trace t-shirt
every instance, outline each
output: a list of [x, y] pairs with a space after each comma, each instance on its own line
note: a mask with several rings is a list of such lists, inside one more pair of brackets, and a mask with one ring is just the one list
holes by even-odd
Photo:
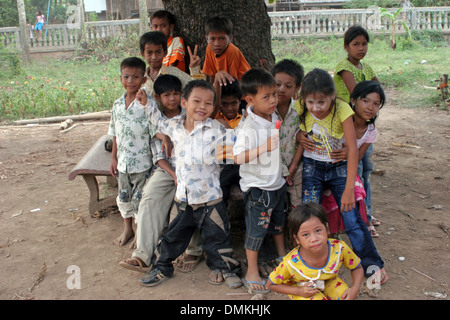
[[244, 73], [251, 69], [249, 64], [242, 53], [234, 44], [230, 43], [224, 53], [218, 58], [212, 49], [207, 45], [205, 59], [202, 71], [206, 76], [213, 77], [218, 71], [225, 71], [237, 79], [240, 80]]
[[361, 139], [357, 139], [357, 148], [359, 149], [363, 144], [368, 143], [372, 143], [376, 142], [378, 133], [378, 129], [372, 124], [369, 124], [367, 129], [362, 138]]
[[215, 117], [215, 119], [222, 119], [226, 121], [230, 127], [230, 128], [234, 129], [236, 128], [243, 117], [241, 113], [240, 115], [239, 112], [234, 119], [228, 119], [224, 114], [223, 116], [222, 112], [218, 112]]
[[330, 154], [332, 150], [341, 149], [344, 142], [344, 133], [342, 124], [348, 117], [353, 116], [354, 112], [348, 104], [338, 98], [335, 105], [330, 113], [323, 119], [318, 119], [312, 115], [312, 113], [305, 109], [299, 99], [294, 106], [300, 116], [305, 112], [305, 123], [300, 123], [300, 129], [308, 133], [308, 138], [315, 142], [315, 147], [312, 152], [305, 149], [303, 156], [317, 160], [331, 162], [335, 160], [331, 159]]
[[168, 52], [166, 56], [163, 60], [163, 64], [168, 67], [169, 66], [177, 61], [178, 61], [176, 67], [182, 71], [186, 73], [185, 58], [185, 48], [183, 39], [179, 37], [174, 37], [170, 36], [168, 40], [167, 45], [167, 52]]
[[[285, 180], [282, 176], [282, 165], [280, 147], [269, 152], [265, 152], [255, 159], [247, 163], [241, 164], [239, 173], [241, 177], [240, 182], [241, 190], [245, 192], [254, 187], [268, 191], [273, 191], [278, 190], [285, 184]], [[247, 108], [248, 115], [236, 134], [236, 141], [233, 150], [234, 155], [238, 155], [246, 151], [251, 150], [265, 143], [269, 137], [273, 135], [277, 131], [275, 124], [278, 119], [277, 115], [273, 112], [271, 122], [253, 113], [251, 106]]]
[[344, 59], [338, 63], [335, 69], [334, 76], [334, 81], [336, 86], [337, 96], [342, 99], [348, 103], [350, 102], [350, 94], [340, 73], [340, 72], [344, 71], [348, 71], [352, 73], [357, 84], [358, 83], [367, 80], [372, 80], [376, 76], [375, 72], [366, 62], [360, 61], [362, 69], [360, 69], [353, 65], [348, 59]]

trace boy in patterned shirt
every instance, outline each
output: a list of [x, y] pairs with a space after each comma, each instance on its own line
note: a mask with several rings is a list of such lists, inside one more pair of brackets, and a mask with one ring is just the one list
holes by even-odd
[[282, 121], [280, 132], [280, 143], [283, 175], [287, 182], [288, 186], [286, 190], [289, 196], [290, 203], [294, 208], [302, 203], [302, 163], [299, 163], [301, 158], [294, 157], [297, 148], [296, 139], [296, 135], [299, 130], [300, 118], [293, 106], [301, 86], [304, 74], [303, 67], [293, 60], [286, 59], [277, 63], [273, 69], [272, 73], [276, 80], [277, 86], [278, 103], [275, 112]]
[[145, 111], [137, 105], [136, 96], [141, 87], [145, 82], [145, 70], [146, 66], [144, 61], [136, 57], [131, 57], [123, 60], [121, 64], [121, 82], [126, 92], [118, 99], [114, 103], [112, 111], [108, 134], [113, 137], [112, 157], [110, 167], [110, 174], [118, 178], [118, 190], [117, 205], [124, 220], [124, 228], [122, 234], [116, 239], [115, 243], [119, 245], [123, 245], [134, 236], [132, 224], [132, 220], [137, 211], [143, 188], [152, 167], [152, 154], [150, 148], [151, 129]]
[[[210, 118], [215, 106], [215, 91], [211, 84], [204, 80], [193, 80], [187, 84], [183, 91], [181, 105], [186, 111], [183, 116], [166, 120], [162, 120], [160, 112], [156, 106], [145, 106], [149, 112], [150, 121], [157, 126], [158, 131], [169, 136], [174, 145], [174, 149], [177, 185], [172, 211], [176, 213], [175, 219], [170, 223], [167, 231], [162, 237], [152, 258], [152, 268], [146, 276], [139, 281], [142, 286], [155, 286], [173, 276], [174, 269], [172, 262], [184, 252], [187, 247], [196, 228], [200, 230], [204, 250], [207, 256], [206, 262], [211, 271], [209, 278], [210, 284], [220, 284], [224, 282], [231, 288], [241, 287], [242, 283], [236, 273], [240, 272], [240, 263], [231, 257], [233, 252], [227, 210], [222, 198], [222, 192], [220, 184], [220, 164], [216, 157], [218, 147], [222, 151], [222, 144], [227, 133], [225, 127], [217, 121]], [[145, 105], [147, 96], [141, 90], [142, 96], [141, 103]]]

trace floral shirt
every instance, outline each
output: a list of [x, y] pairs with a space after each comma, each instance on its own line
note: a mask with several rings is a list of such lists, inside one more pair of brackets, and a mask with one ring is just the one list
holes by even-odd
[[[113, 105], [110, 123], [108, 131], [108, 135], [115, 136], [117, 144], [118, 171], [122, 173], [139, 173], [148, 170], [152, 167], [152, 155], [150, 147], [150, 139], [155, 133], [155, 129], [148, 120], [145, 110], [141, 108], [139, 103], [135, 100], [126, 109], [125, 98], [126, 94], [115, 101]], [[149, 99], [150, 103], [157, 104], [153, 99]]]
[[280, 264], [273, 270], [269, 276], [269, 280], [274, 284], [285, 284], [295, 286], [302, 282], [306, 282], [320, 280], [324, 280], [324, 281], [337, 278], [340, 267], [343, 265], [352, 271], [360, 265], [361, 260], [344, 241], [332, 239], [328, 239], [328, 259], [324, 267], [318, 268], [309, 267], [303, 260], [299, 252], [299, 247], [297, 247], [285, 256]]
[[[288, 168], [291, 163], [297, 147], [296, 140], [296, 135], [299, 130], [300, 120], [299, 116], [294, 107], [295, 100], [292, 99], [289, 110], [285, 116], [285, 118], [282, 122], [280, 130], [280, 143], [282, 163], [282, 176], [289, 176]], [[280, 120], [282, 118], [277, 109], [275, 112]], [[299, 165], [298, 171], [302, 170], [302, 165]]]
[[227, 130], [220, 122], [209, 118], [197, 124], [193, 130], [189, 132], [185, 129], [184, 125], [186, 118], [186, 113], [181, 116], [169, 119], [164, 119], [156, 105], [145, 106], [149, 114], [152, 124], [157, 124], [157, 130], [169, 136], [174, 144], [174, 148], [172, 152], [175, 158], [175, 168], [177, 180], [177, 186], [175, 197], [182, 202], [186, 202], [191, 205], [204, 203], [221, 198], [223, 196], [220, 184], [220, 164], [216, 158], [216, 147], [224, 143], [230, 144], [230, 141], [234, 141], [234, 134], [232, 129]]

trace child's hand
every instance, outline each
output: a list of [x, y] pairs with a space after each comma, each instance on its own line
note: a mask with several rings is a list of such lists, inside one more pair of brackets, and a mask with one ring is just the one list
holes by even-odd
[[171, 157], [171, 153], [173, 148], [173, 144], [171, 140], [168, 136], [161, 133], [158, 134], [158, 138], [160, 137], [159, 135], [161, 135], [161, 151], [166, 153], [166, 157], [169, 158]]
[[298, 131], [296, 135], [296, 142], [302, 146], [305, 150], [312, 152], [314, 151], [315, 145], [313, 141], [307, 138], [307, 133], [303, 131]]
[[288, 168], [288, 170], [290, 174], [291, 177], [292, 175], [292, 178], [297, 171], [299, 166], [297, 165], [299, 164], [295, 164], [291, 163]]
[[342, 161], [347, 160], [348, 150], [347, 146], [344, 143], [342, 149], [333, 150], [331, 153], [331, 159], [334, 159], [333, 163], [336, 163]]
[[218, 84], [218, 85], [222, 86], [226, 86], [229, 83], [233, 83], [235, 79], [227, 72], [225, 71], [220, 71], [216, 73], [214, 77], [214, 85]]
[[355, 208], [355, 193], [353, 188], [345, 188], [341, 198], [341, 212], [344, 213], [351, 210]]
[[136, 94], [136, 100], [139, 101], [144, 107], [147, 104], [148, 100], [147, 94], [145, 90], [141, 88]]
[[298, 287], [298, 295], [304, 297], [308, 298], [314, 296], [317, 292], [318, 294], [319, 290], [311, 286], [307, 285], [302, 285], [304, 286]]
[[269, 152], [276, 149], [278, 147], [279, 141], [279, 134], [278, 132], [273, 135], [274, 136], [269, 137], [265, 143], [263, 145], [264, 150], [265, 148], [265, 152]]
[[192, 53], [190, 46], [187, 46], [188, 51], [190, 58], [190, 65], [189, 65], [191, 68], [199, 66], [201, 62], [201, 59], [199, 55], [198, 57], [198, 45], [195, 45], [194, 49], [194, 53]]
[[290, 186], [294, 185], [293, 184], [293, 177], [290, 175], [285, 177], [286, 183]]
[[117, 163], [117, 159], [113, 158], [112, 158], [110, 166], [110, 174], [114, 177], [118, 177]]
[[352, 287], [351, 287], [344, 292], [341, 297], [342, 300], [354, 300], [357, 296], [359, 292], [358, 288]]

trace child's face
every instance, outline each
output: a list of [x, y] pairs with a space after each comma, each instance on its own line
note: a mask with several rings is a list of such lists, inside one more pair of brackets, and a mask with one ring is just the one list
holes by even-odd
[[266, 120], [271, 121], [271, 116], [275, 110], [277, 106], [278, 102], [277, 91], [277, 86], [264, 86], [259, 88], [258, 87], [258, 92], [254, 95], [247, 95], [246, 99], [249, 105], [253, 107], [253, 112]]
[[319, 218], [314, 216], [300, 225], [300, 227], [296, 234], [293, 235], [297, 245], [300, 245], [302, 249], [316, 253], [321, 251], [328, 250], [327, 246], [328, 234], [327, 226], [322, 223]]
[[224, 32], [210, 32], [207, 36], [207, 41], [210, 47], [216, 55], [217, 56], [219, 56], [223, 54], [227, 48], [232, 39], [232, 36], [227, 34]]
[[238, 97], [232, 96], [223, 96], [222, 95], [221, 100], [220, 110], [225, 117], [229, 120], [235, 119], [238, 113], [240, 104], [240, 100]]
[[194, 122], [198, 121], [202, 121], [206, 119], [211, 115], [215, 108], [214, 103], [214, 92], [208, 89], [197, 87], [192, 90], [192, 91], [187, 100], [184, 98], [181, 99], [181, 105], [186, 111], [186, 118]]
[[364, 58], [367, 52], [368, 48], [368, 42], [364, 35], [360, 35], [355, 38], [347, 45], [343, 46], [348, 53], [349, 58], [352, 60], [358, 61]]
[[145, 44], [144, 51], [140, 53], [150, 67], [156, 69], [160, 68], [162, 64], [163, 59], [166, 55], [166, 51], [164, 51], [163, 46], [160, 44], [158, 45], [150, 43], [146, 43], [148, 44]]
[[296, 97], [299, 90], [300, 86], [296, 87], [296, 79], [288, 74], [283, 72], [275, 73], [275, 77], [277, 84], [278, 92], [277, 90], [278, 98], [278, 105], [290, 103], [291, 99]]
[[306, 107], [316, 118], [320, 119], [324, 119], [330, 113], [332, 101], [334, 100], [335, 96], [326, 95], [320, 92], [316, 92], [307, 96], [304, 100]]
[[352, 98], [352, 103], [355, 107], [355, 112], [357, 116], [367, 121], [371, 119], [376, 116], [381, 105], [381, 98], [378, 92], [373, 92], [369, 94], [364, 98], [358, 98], [356, 101]]
[[151, 30], [154, 31], [159, 31], [163, 32], [166, 37], [169, 37], [170, 35], [173, 31], [175, 26], [173, 24], [169, 24], [169, 22], [164, 18], [158, 18], [156, 17], [152, 19], [151, 24]]
[[173, 90], [174, 91], [168, 91], [164, 92], [159, 95], [155, 93], [155, 99], [159, 102], [160, 102], [164, 109], [166, 110], [173, 111], [177, 110], [180, 104], [181, 98], [181, 93], [182, 92]]
[[124, 88], [127, 92], [129, 94], [133, 94], [137, 93], [137, 92], [145, 82], [145, 78], [142, 69], [138, 68], [130, 67], [123, 67], [121, 71], [121, 77], [120, 75], [121, 82]]

